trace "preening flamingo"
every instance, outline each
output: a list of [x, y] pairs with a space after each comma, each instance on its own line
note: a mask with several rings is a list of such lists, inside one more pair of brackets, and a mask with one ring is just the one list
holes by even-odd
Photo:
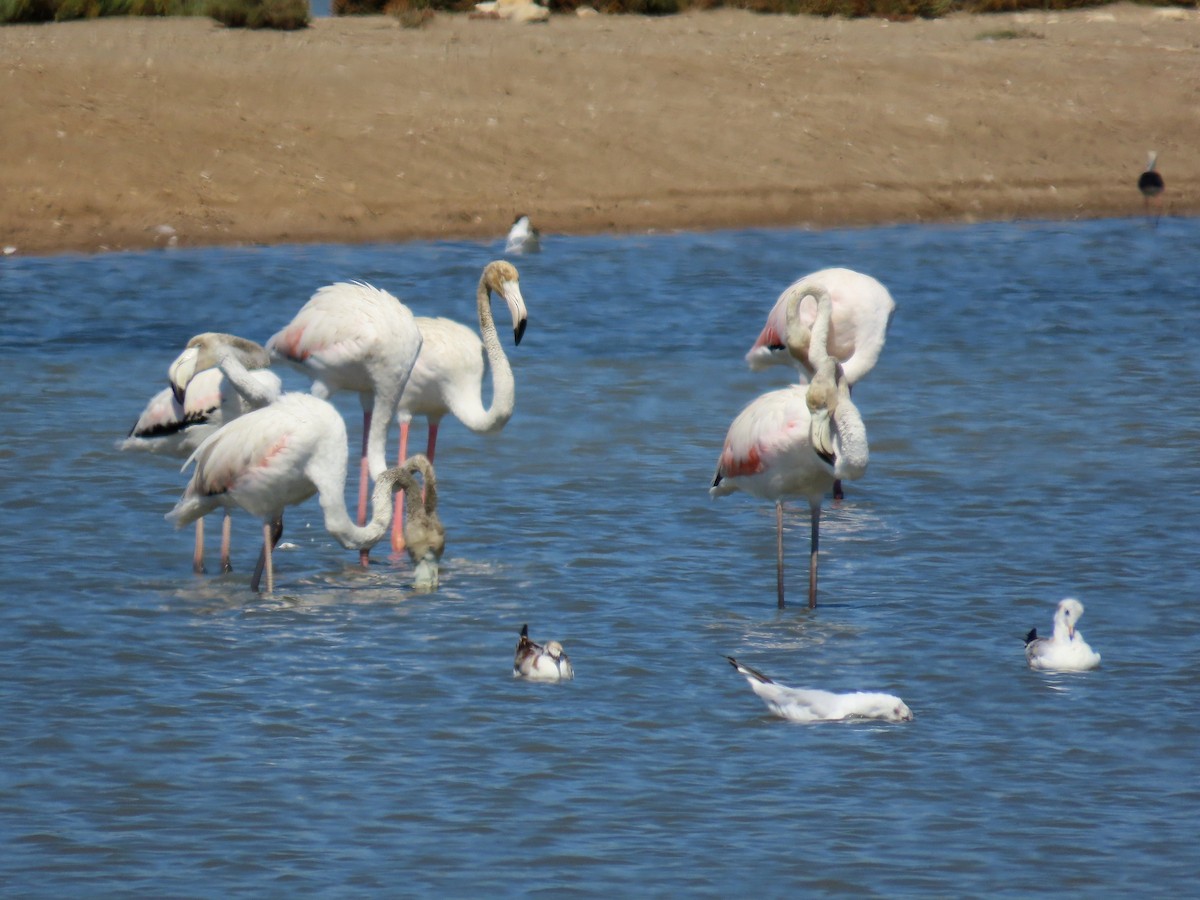
[[[237, 410], [223, 418], [225, 423], [247, 412], [264, 407], [279, 397], [283, 387], [279, 377], [268, 369], [270, 357], [264, 347], [250, 341], [227, 333], [201, 333], [190, 339], [184, 350], [168, 368], [168, 381], [177, 399], [192, 390], [192, 385], [214, 373], [220, 375], [228, 393], [237, 398]], [[223, 522], [223, 572], [233, 571], [228, 556], [231, 525], [230, 510], [226, 507]], [[253, 578], [257, 584], [265, 559], [260, 555]]]
[[768, 316], [765, 326], [745, 358], [753, 370], [762, 370], [774, 364], [802, 365], [810, 376], [819, 364], [807, 352], [798, 357], [789, 351], [787, 344], [788, 306], [799, 300], [800, 325], [811, 330], [817, 315], [816, 288], [824, 288], [831, 297], [832, 311], [826, 351], [842, 364], [845, 378], [853, 386], [874, 367], [884, 346], [887, 330], [896, 305], [886, 287], [873, 277], [846, 268], [829, 268], [812, 273], [796, 281], [783, 291]]
[[533, 227], [528, 216], [520, 213], [515, 219], [506, 238], [505, 254], [524, 254], [540, 252], [540, 232]]
[[532, 681], [555, 682], [573, 679], [573, 667], [562, 646], [558, 641], [549, 641], [543, 646], [528, 638], [528, 625], [523, 625], [516, 649], [513, 668], [513, 677], [521, 677]]
[[[435, 472], [431, 463], [425, 455], [417, 454], [405, 460], [399, 468], [398, 489], [405, 491], [406, 513], [403, 529], [405, 547], [414, 566], [414, 586], [424, 590], [436, 590], [440, 580], [439, 566], [445, 545], [445, 531], [437, 512], [438, 497]], [[422, 482], [417, 482], [412, 476], [419, 472]]]
[[1156, 209], [1154, 220], [1156, 225], [1162, 209], [1162, 196], [1165, 186], [1163, 178], [1156, 168], [1157, 155], [1156, 151], [1149, 151], [1147, 166], [1138, 179], [1138, 188], [1144, 198], [1146, 216], [1150, 218], [1151, 204], [1155, 205]]
[[1039, 638], [1035, 627], [1025, 637], [1025, 652], [1029, 666], [1035, 669], [1057, 671], [1085, 671], [1096, 667], [1100, 664], [1101, 656], [1090, 648], [1077, 628], [1077, 624], [1084, 611], [1083, 605], [1076, 599], [1068, 598], [1059, 602], [1054, 618], [1054, 629], [1051, 638]]
[[272, 336], [266, 345], [273, 357], [284, 360], [314, 379], [312, 393], [324, 400], [340, 389], [358, 392], [363, 410], [363, 444], [358, 503], [358, 523], [365, 524], [368, 475], [376, 479], [386, 468], [385, 450], [388, 428], [422, 346], [422, 337], [411, 311], [390, 293], [364, 283], [337, 283], [318, 290], [287, 326]]
[[242, 413], [263, 407], [279, 398], [283, 387], [278, 376], [268, 370], [271, 360], [268, 350], [255, 342], [229, 334], [209, 332], [200, 334], [190, 339], [183, 352], [173, 361], [168, 370], [168, 379], [177, 399], [190, 389], [190, 385], [204, 374], [217, 369], [238, 394]]
[[[353, 524], [348, 513], [344, 497], [347, 468], [347, 432], [341, 416], [330, 403], [312, 395], [295, 392], [283, 394], [276, 402], [235, 419], [206, 439], [184, 465], [195, 463], [195, 471], [184, 494], [167, 517], [179, 528], [219, 507], [238, 506], [263, 520], [263, 545], [268, 593], [274, 589], [272, 551], [281, 531], [283, 510], [318, 493], [327, 531], [348, 549], [367, 550], [385, 536], [392, 517], [391, 494], [401, 475], [401, 469], [386, 470], [377, 476], [372, 501], [373, 518], [364, 527]], [[251, 588], [259, 590], [257, 572]]]
[[[527, 324], [527, 313], [516, 268], [507, 261], [492, 261], [484, 268], [477, 287], [476, 302], [480, 333], [450, 319], [422, 317], [415, 319], [423, 340], [420, 352], [399, 401], [397, 413], [400, 423], [399, 460], [407, 459], [409, 428], [415, 415], [425, 416], [428, 422], [427, 457], [433, 462], [439, 423], [446, 414], [452, 414], [475, 433], [490, 434], [501, 430], [512, 416], [515, 404], [515, 383], [513, 373], [497, 333], [491, 306], [492, 293], [504, 298], [512, 317], [514, 344], [519, 345]], [[393, 527], [392, 545], [398, 552], [403, 546], [401, 527], [402, 514], [397, 497], [398, 507]], [[490, 407], [483, 406], [483, 379], [486, 365], [491, 368], [492, 396]]]
[[849, 383], [834, 357], [820, 354], [829, 325], [831, 306], [829, 291], [818, 287], [819, 312], [811, 333], [814, 359], [819, 361], [816, 373], [808, 386], [794, 385], [759, 396], [738, 415], [729, 428], [709, 495], [717, 498], [738, 490], [775, 502], [777, 533], [777, 598], [780, 609], [785, 606], [782, 501], [786, 496], [803, 496], [810, 502], [811, 536], [808, 607], [816, 606], [820, 513], [823, 496], [836, 479], [860, 477], [866, 471], [869, 455], [865, 426], [850, 397]]

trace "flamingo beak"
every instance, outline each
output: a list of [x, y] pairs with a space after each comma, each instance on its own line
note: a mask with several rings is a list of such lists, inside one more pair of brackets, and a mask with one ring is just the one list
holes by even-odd
[[514, 344], [519, 345], [525, 332], [527, 321], [527, 313], [524, 301], [518, 283], [514, 281], [505, 281], [502, 286], [501, 292], [509, 308], [513, 320]]
[[178, 403], [183, 404], [187, 386], [195, 375], [196, 362], [199, 352], [197, 348], [189, 347], [183, 351], [169, 367], [168, 375], [173, 394]]

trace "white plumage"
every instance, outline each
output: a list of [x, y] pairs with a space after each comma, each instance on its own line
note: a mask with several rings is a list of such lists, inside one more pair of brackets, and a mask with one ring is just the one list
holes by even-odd
[[1077, 599], [1067, 598], [1059, 602], [1055, 612], [1053, 635], [1049, 638], [1038, 638], [1035, 627], [1026, 636], [1025, 654], [1029, 665], [1032, 669], [1058, 671], [1087, 671], [1100, 665], [1101, 656], [1088, 645], [1076, 626], [1085, 609]]
[[543, 646], [528, 638], [528, 625], [523, 625], [516, 650], [512, 675], [534, 681], [553, 682], [573, 679], [573, 668], [559, 641], [549, 641]]
[[754, 669], [739, 662], [734, 657], [726, 657], [732, 666], [745, 677], [753, 690], [765, 703], [772, 713], [790, 721], [806, 723], [841, 721], [855, 719], [876, 719], [891, 722], [912, 721], [913, 713], [899, 697], [890, 694], [865, 692], [837, 693], [822, 690], [793, 688], [778, 683]]
[[886, 287], [873, 277], [846, 268], [829, 268], [812, 273], [796, 281], [783, 291], [769, 314], [764, 328], [745, 358], [753, 370], [762, 370], [773, 364], [801, 365], [811, 376], [820, 360], [804, 353], [798, 360], [788, 347], [788, 306], [799, 298], [799, 322], [811, 330], [817, 317], [818, 307], [815, 288], [823, 288], [830, 293], [832, 305], [830, 326], [827, 338], [827, 352], [842, 364], [847, 380], [853, 386], [874, 367], [883, 348], [895, 303]]

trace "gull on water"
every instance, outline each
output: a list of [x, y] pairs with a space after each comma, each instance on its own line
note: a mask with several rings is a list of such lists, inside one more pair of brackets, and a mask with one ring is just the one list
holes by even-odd
[[535, 253], [540, 252], [540, 232], [532, 226], [529, 218], [525, 213], [516, 217], [507, 235], [505, 253], [512, 254]]
[[745, 677], [754, 691], [774, 714], [790, 721], [809, 723], [863, 719], [878, 719], [890, 722], [912, 721], [913, 714], [909, 707], [897, 696], [881, 693], [856, 692], [840, 694], [821, 690], [792, 688], [777, 683], [765, 675], [731, 657], [726, 657], [732, 666]]
[[516, 650], [513, 668], [513, 675], [535, 681], [554, 682], [573, 679], [573, 668], [559, 641], [549, 641], [543, 647], [528, 638], [528, 627], [526, 623], [522, 628]]
[[1083, 605], [1076, 599], [1068, 598], [1059, 602], [1055, 613], [1053, 635], [1048, 638], [1038, 638], [1036, 628], [1030, 630], [1025, 639], [1025, 653], [1029, 666], [1034, 669], [1057, 671], [1085, 671], [1097, 667], [1101, 660], [1100, 654], [1092, 650], [1076, 627], [1084, 611]]

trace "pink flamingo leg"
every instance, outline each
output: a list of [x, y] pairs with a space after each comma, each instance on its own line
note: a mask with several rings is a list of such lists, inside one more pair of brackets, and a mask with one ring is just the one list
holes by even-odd
[[231, 535], [231, 514], [227, 508], [223, 517], [222, 528], [221, 555], [221, 569], [223, 573], [229, 573], [233, 571], [230, 557]]
[[193, 569], [195, 574], [204, 574], [205, 570], [203, 561], [204, 543], [204, 530], [203, 517], [196, 521], [194, 550], [193, 561]]
[[[403, 534], [405, 492], [401, 490], [395, 493], [391, 540], [391, 545], [394, 552], [398, 553], [404, 550], [405, 546]], [[402, 465], [407, 457], [407, 447], [410, 422], [403, 420], [400, 424], [400, 432], [398, 452], [398, 464]]]
[[[367, 518], [366, 512], [367, 496], [369, 485], [369, 470], [367, 454], [368, 440], [371, 421], [371, 414], [370, 410], [364, 410], [363, 423], [362, 454], [361, 459], [358, 506], [358, 515], [357, 522], [360, 527], [365, 525]], [[365, 567], [369, 565], [369, 551], [365, 549], [360, 551], [360, 564]]]

